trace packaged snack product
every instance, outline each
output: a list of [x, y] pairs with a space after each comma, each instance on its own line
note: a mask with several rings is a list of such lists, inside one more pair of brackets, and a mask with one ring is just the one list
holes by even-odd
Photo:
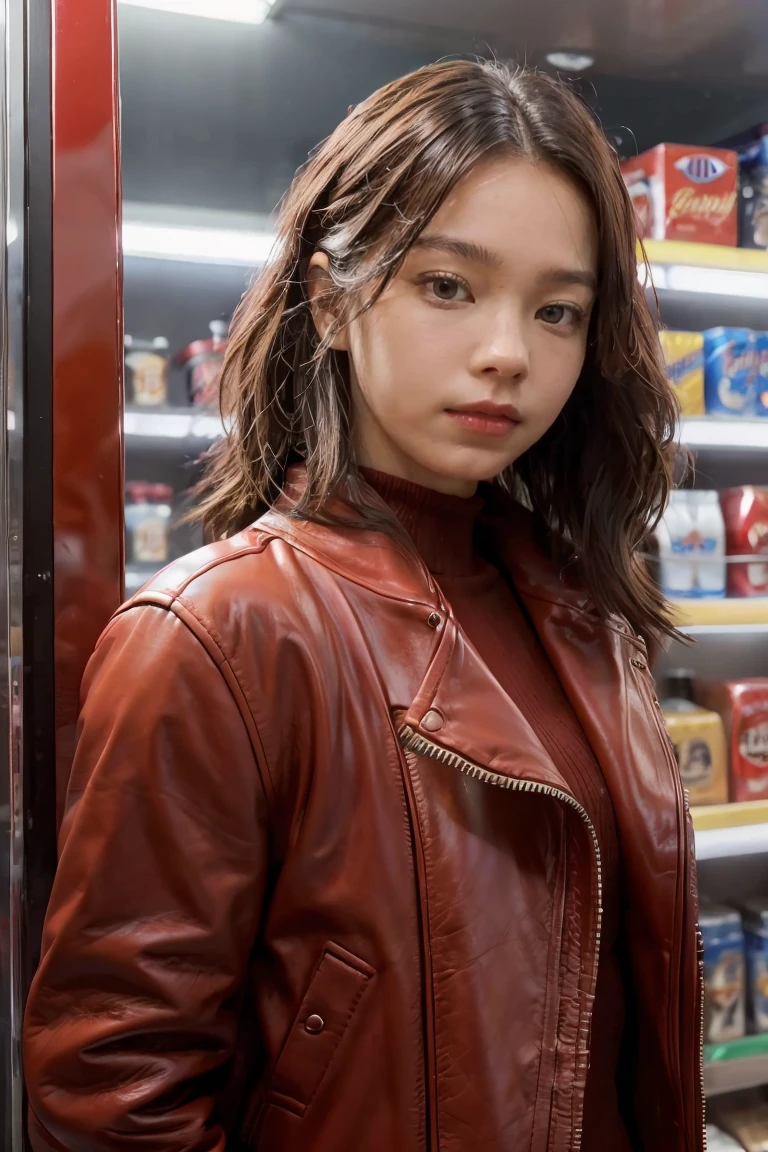
[[740, 194], [739, 199], [739, 243], [741, 247], [756, 248], [768, 248], [768, 126], [762, 125], [758, 138], [742, 145], [738, 149]]
[[749, 416], [754, 414], [756, 405], [758, 362], [757, 340], [754, 332], [749, 329], [718, 327], [704, 331], [705, 393], [705, 404], [708, 413], [736, 416]]
[[716, 713], [693, 706], [690, 711], [680, 712], [669, 710], [664, 702], [664, 719], [678, 759], [683, 787], [689, 791], [690, 803], [694, 805], [720, 804], [728, 802], [728, 781], [725, 738], [722, 720]]
[[748, 801], [768, 798], [768, 678], [756, 677], [724, 682], [699, 681], [696, 686], [696, 697], [704, 706], [720, 714], [724, 724], [730, 763], [730, 801]]
[[761, 1033], [768, 1032], [768, 900], [749, 901], [742, 910], [747, 972], [747, 1002], [750, 1021], [754, 1030]]
[[760, 417], [768, 416], [768, 332], [755, 332], [758, 366], [756, 397], [756, 415]]
[[725, 528], [717, 491], [675, 489], [671, 492], [669, 503], [656, 532], [660, 570], [660, 580], [666, 596], [676, 598], [724, 597], [726, 584], [725, 559]]
[[659, 335], [670, 381], [675, 387], [683, 416], [703, 415], [705, 411], [704, 400], [704, 335], [699, 332], [661, 330]]
[[682, 784], [688, 791], [691, 805], [702, 805], [728, 802], [728, 779], [726, 746], [724, 726], [719, 715], [700, 707], [694, 700], [694, 673], [686, 669], [674, 669], [667, 674], [661, 692], [661, 703], [663, 714], [679, 765]]
[[671, 239], [736, 246], [737, 240], [737, 178], [738, 160], [735, 152], [723, 149], [672, 144], [662, 144], [624, 163], [622, 167], [632, 197], [642, 205], [641, 192], [633, 193], [633, 189], [641, 189], [643, 178], [648, 186], [649, 222], [644, 224], [641, 213], [637, 213], [639, 235], [659, 239]]
[[719, 494], [725, 522], [727, 555], [731, 557], [755, 557], [754, 561], [734, 562], [727, 564], [728, 594], [734, 597], [768, 596], [768, 487], [745, 486], [724, 490]]
[[128, 561], [137, 564], [153, 564], [159, 566], [168, 561], [168, 533], [170, 524], [173, 489], [168, 485], [138, 481], [126, 485], [125, 527], [126, 531], [126, 553]]
[[163, 337], [158, 337], [152, 340], [141, 340], [126, 334], [124, 339], [125, 387], [126, 402], [143, 406], [152, 406], [164, 404], [167, 400], [169, 363], [169, 341]]
[[711, 1044], [723, 1043], [743, 1036], [745, 1032], [745, 973], [744, 940], [740, 915], [734, 910], [723, 906], [714, 905], [702, 909], [699, 922], [704, 948], [705, 1008], [705, 1042]]

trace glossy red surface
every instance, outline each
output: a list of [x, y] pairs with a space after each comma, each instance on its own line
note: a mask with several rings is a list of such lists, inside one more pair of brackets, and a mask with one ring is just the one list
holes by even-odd
[[122, 334], [120, 226], [119, 121], [116, 0], [54, 0], [52, 127], [53, 165], [54, 551], [57, 794], [60, 810], [70, 768], [82, 673], [102, 628], [122, 598], [123, 561]]

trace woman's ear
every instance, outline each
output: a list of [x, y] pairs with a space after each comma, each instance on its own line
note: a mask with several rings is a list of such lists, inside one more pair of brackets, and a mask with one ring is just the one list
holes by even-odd
[[[311, 258], [307, 273], [307, 290], [314, 323], [321, 340], [325, 339], [332, 326], [338, 318], [330, 309], [328, 305], [334, 294], [329, 268], [329, 259], [326, 253], [317, 250]], [[342, 328], [335, 336], [331, 343], [332, 349], [340, 351], [348, 351], [348, 345], [346, 328]]]

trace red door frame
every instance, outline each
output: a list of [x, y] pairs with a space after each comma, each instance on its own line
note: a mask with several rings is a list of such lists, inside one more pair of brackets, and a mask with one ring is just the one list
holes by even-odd
[[82, 673], [99, 635], [123, 595], [122, 293], [119, 91], [116, 0], [55, 0], [53, 11], [52, 119], [53, 213], [53, 461], [54, 576], [57, 803], [60, 818], [72, 758]]

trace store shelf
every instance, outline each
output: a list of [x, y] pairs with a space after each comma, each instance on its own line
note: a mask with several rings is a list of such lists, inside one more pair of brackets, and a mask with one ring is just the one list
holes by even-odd
[[[760, 250], [731, 248], [714, 245], [692, 244], [674, 241], [646, 241], [644, 245], [655, 289], [664, 291], [702, 293], [713, 295], [768, 299], [768, 253]], [[645, 282], [646, 273], [641, 256], [638, 270], [641, 281]]]
[[673, 601], [673, 615], [676, 626], [685, 632], [694, 636], [705, 632], [729, 630], [753, 633], [757, 630], [768, 632], [768, 598], [767, 597], [695, 599]]
[[692, 813], [695, 832], [696, 854], [698, 860], [720, 859], [768, 853], [768, 800], [739, 803], [694, 807]]
[[158, 440], [182, 442], [194, 441], [209, 444], [222, 434], [223, 426], [220, 416], [214, 413], [208, 413], [182, 408], [164, 408], [155, 410], [148, 409], [144, 410], [129, 409], [124, 412], [124, 431], [126, 440]]
[[730, 452], [756, 452], [768, 450], [768, 419], [723, 418], [707, 416], [682, 418], [680, 429], [680, 443], [685, 446], [694, 450], [726, 450]]
[[752, 1088], [768, 1084], [768, 1035], [752, 1035], [725, 1044], [705, 1046], [705, 1067], [704, 1082], [707, 1095], [712, 1096], [742, 1089]]
[[125, 571], [125, 591], [126, 597], [131, 596], [143, 586], [154, 574], [156, 569], [150, 566], [142, 566], [128, 565]]

